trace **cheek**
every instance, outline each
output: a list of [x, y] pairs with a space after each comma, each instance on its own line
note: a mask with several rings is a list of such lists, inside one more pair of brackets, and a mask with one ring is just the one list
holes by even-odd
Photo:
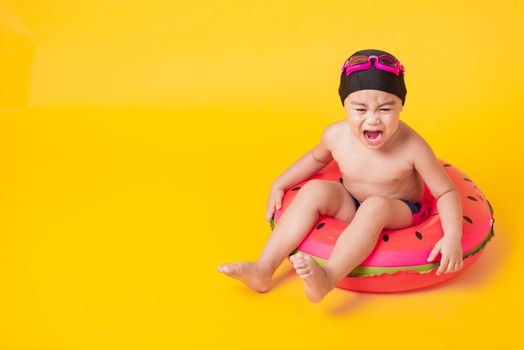
[[349, 127], [356, 128], [354, 127], [358, 128], [361, 122], [361, 120], [357, 117], [353, 115], [347, 118], [348, 122], [348, 124], [351, 126]]
[[395, 133], [398, 128], [400, 123], [399, 122], [398, 120], [394, 121], [390, 121], [387, 125], [388, 134], [391, 135]]
[[350, 124], [355, 126], [358, 127], [363, 123], [365, 118], [361, 115], [354, 113], [353, 113], [349, 115], [348, 120]]
[[354, 121], [350, 122], [349, 121], [349, 126], [351, 131], [353, 134], [354, 135], [358, 137], [360, 134], [360, 124], [358, 122]]

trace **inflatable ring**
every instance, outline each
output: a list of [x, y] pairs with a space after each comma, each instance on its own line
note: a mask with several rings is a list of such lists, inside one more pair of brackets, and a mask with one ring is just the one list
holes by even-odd
[[[424, 194], [420, 202], [429, 206], [429, 215], [416, 225], [396, 230], [383, 230], [374, 249], [362, 263], [344, 278], [338, 282], [337, 287], [350, 290], [365, 292], [396, 292], [422, 288], [442, 282], [460, 273], [472, 264], [479, 256], [485, 246], [494, 234], [493, 228], [494, 220], [492, 207], [481, 191], [471, 179], [454, 166], [439, 160], [445, 171], [460, 193], [463, 215], [463, 232], [461, 241], [463, 250], [464, 265], [460, 271], [435, 275], [439, 264], [440, 255], [430, 264], [426, 260], [434, 246], [443, 234], [435, 198], [424, 184]], [[311, 231], [290, 256], [300, 251], [309, 255], [321, 265], [326, 263], [341, 232], [347, 227], [348, 223], [328, 216], [320, 216]], [[332, 161], [319, 172], [285, 192], [281, 208], [275, 212], [270, 224], [272, 229], [302, 186], [312, 179], [343, 181], [336, 161]]]

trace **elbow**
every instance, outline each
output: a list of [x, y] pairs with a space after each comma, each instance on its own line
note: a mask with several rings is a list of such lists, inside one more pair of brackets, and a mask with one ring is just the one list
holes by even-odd
[[453, 184], [450, 188], [442, 192], [436, 196], [435, 195], [435, 200], [437, 201], [444, 196], [449, 194], [452, 193], [456, 193], [454, 194], [458, 195], [458, 192], [455, 186]]
[[319, 164], [320, 165], [324, 166], [328, 164], [331, 160], [326, 158], [322, 159], [322, 158], [320, 159], [315, 156], [315, 152], [314, 151], [310, 151], [311, 156], [315, 162]]

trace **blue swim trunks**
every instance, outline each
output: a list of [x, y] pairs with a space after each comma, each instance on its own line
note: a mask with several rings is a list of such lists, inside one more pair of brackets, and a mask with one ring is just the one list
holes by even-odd
[[[419, 213], [422, 206], [419, 202], [414, 203], [408, 200], [402, 200], [403, 202], [407, 204], [411, 211], [413, 215], [417, 214]], [[350, 194], [351, 198], [352, 197], [356, 207], [358, 209], [361, 203], [354, 197]]]
[[[427, 206], [423, 206], [419, 203], [421, 202], [414, 203], [411, 201], [400, 199], [411, 209], [412, 219], [412, 226], [417, 225], [422, 222], [425, 218], [429, 216], [429, 209]], [[348, 192], [351, 197], [355, 203], [355, 208], [356, 206], [357, 210], [360, 205], [360, 202]]]

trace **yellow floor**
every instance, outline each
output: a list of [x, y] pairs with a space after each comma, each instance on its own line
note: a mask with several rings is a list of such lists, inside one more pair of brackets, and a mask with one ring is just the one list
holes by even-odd
[[[95, 1], [84, 4], [55, 0], [47, 2], [10, 1], [0, 4], [0, 72], [4, 77], [0, 84], [0, 226], [0, 349], [226, 349], [317, 348], [419, 349], [520, 348], [519, 323], [523, 312], [522, 191], [523, 73], [516, 59], [524, 54], [521, 21], [524, 13], [519, 3], [475, 5], [444, 1], [416, 6], [409, 2], [354, 5], [339, 1], [322, 8], [314, 2], [193, 2], [189, 5], [166, 1], [141, 2]], [[443, 285], [421, 291], [382, 295], [334, 290], [320, 305], [307, 302], [302, 282], [285, 262], [278, 271], [272, 292], [259, 295], [216, 271], [219, 263], [256, 258], [271, 231], [264, 217], [269, 185], [284, 169], [318, 142], [323, 126], [345, 117], [337, 95], [339, 67], [351, 52], [370, 46], [396, 52], [406, 66], [408, 93], [402, 117], [428, 140], [439, 157], [462, 169], [477, 183], [495, 208], [495, 236], [474, 266]], [[442, 47], [457, 57], [454, 64], [437, 69], [448, 56]]]

